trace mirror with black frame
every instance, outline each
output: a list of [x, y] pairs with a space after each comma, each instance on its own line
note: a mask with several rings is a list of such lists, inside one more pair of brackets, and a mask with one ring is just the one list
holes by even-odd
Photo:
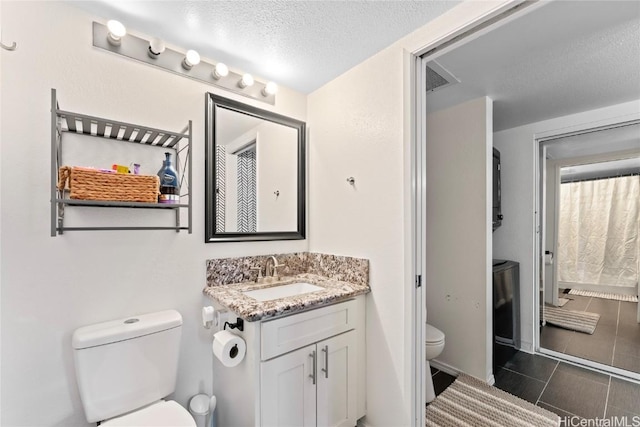
[[300, 121], [216, 95], [206, 93], [205, 242], [230, 241], [292, 240], [305, 238], [305, 123]]

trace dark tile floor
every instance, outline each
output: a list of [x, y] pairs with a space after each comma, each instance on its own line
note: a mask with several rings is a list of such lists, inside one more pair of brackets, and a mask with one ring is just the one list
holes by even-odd
[[[566, 418], [563, 425], [584, 425], [588, 424], [575, 424], [575, 420], [584, 419], [599, 419], [626, 416], [630, 426], [633, 420], [640, 420], [640, 384], [632, 382], [578, 367], [542, 356], [520, 352], [516, 352], [514, 356], [502, 364], [494, 374], [497, 387]], [[437, 396], [454, 381], [454, 377], [446, 373], [432, 368], [432, 375]], [[566, 421], [575, 416], [572, 424]], [[505, 346], [502, 351], [508, 351]]]
[[640, 325], [637, 321], [637, 303], [619, 301], [565, 294], [560, 296], [571, 300], [562, 307], [569, 310], [586, 311], [600, 314], [599, 322], [593, 335], [568, 330], [549, 325], [544, 326], [541, 331], [540, 341], [541, 347], [631, 371], [640, 373]]

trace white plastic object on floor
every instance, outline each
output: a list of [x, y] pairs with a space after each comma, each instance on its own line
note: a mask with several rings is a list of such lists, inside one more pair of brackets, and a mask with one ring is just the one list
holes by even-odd
[[216, 396], [214, 395], [210, 397], [209, 412], [210, 421], [208, 426], [206, 427], [216, 427], [215, 411], [217, 404]]
[[199, 394], [192, 397], [189, 402], [189, 411], [192, 415], [196, 422], [196, 427], [206, 427], [207, 416], [210, 411], [210, 399], [208, 395], [204, 394]]

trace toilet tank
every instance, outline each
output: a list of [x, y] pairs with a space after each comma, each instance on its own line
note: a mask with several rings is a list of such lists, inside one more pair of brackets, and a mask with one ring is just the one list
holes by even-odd
[[181, 314], [174, 310], [167, 310], [81, 327], [73, 333], [72, 341], [77, 382], [86, 417], [88, 422], [102, 421], [125, 413], [159, 400], [173, 392], [175, 388], [179, 353], [182, 319]]

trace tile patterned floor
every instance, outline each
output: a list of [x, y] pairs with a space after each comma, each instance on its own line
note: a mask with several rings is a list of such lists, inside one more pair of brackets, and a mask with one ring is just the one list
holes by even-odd
[[542, 328], [540, 339], [541, 347], [635, 372], [640, 372], [640, 325], [637, 321], [637, 303], [619, 301], [572, 295], [561, 295], [571, 300], [563, 308], [570, 310], [585, 311], [597, 313], [601, 316], [596, 329], [593, 335], [576, 332], [549, 325]]
[[[630, 426], [634, 419], [640, 421], [640, 384], [623, 380], [541, 356], [516, 351], [515, 355], [499, 366], [494, 374], [496, 381], [495, 386], [566, 418], [563, 425], [588, 425], [574, 423], [584, 420], [626, 416]], [[432, 374], [436, 396], [444, 390], [456, 379], [446, 373], [432, 368]], [[575, 416], [571, 424], [566, 421]]]

